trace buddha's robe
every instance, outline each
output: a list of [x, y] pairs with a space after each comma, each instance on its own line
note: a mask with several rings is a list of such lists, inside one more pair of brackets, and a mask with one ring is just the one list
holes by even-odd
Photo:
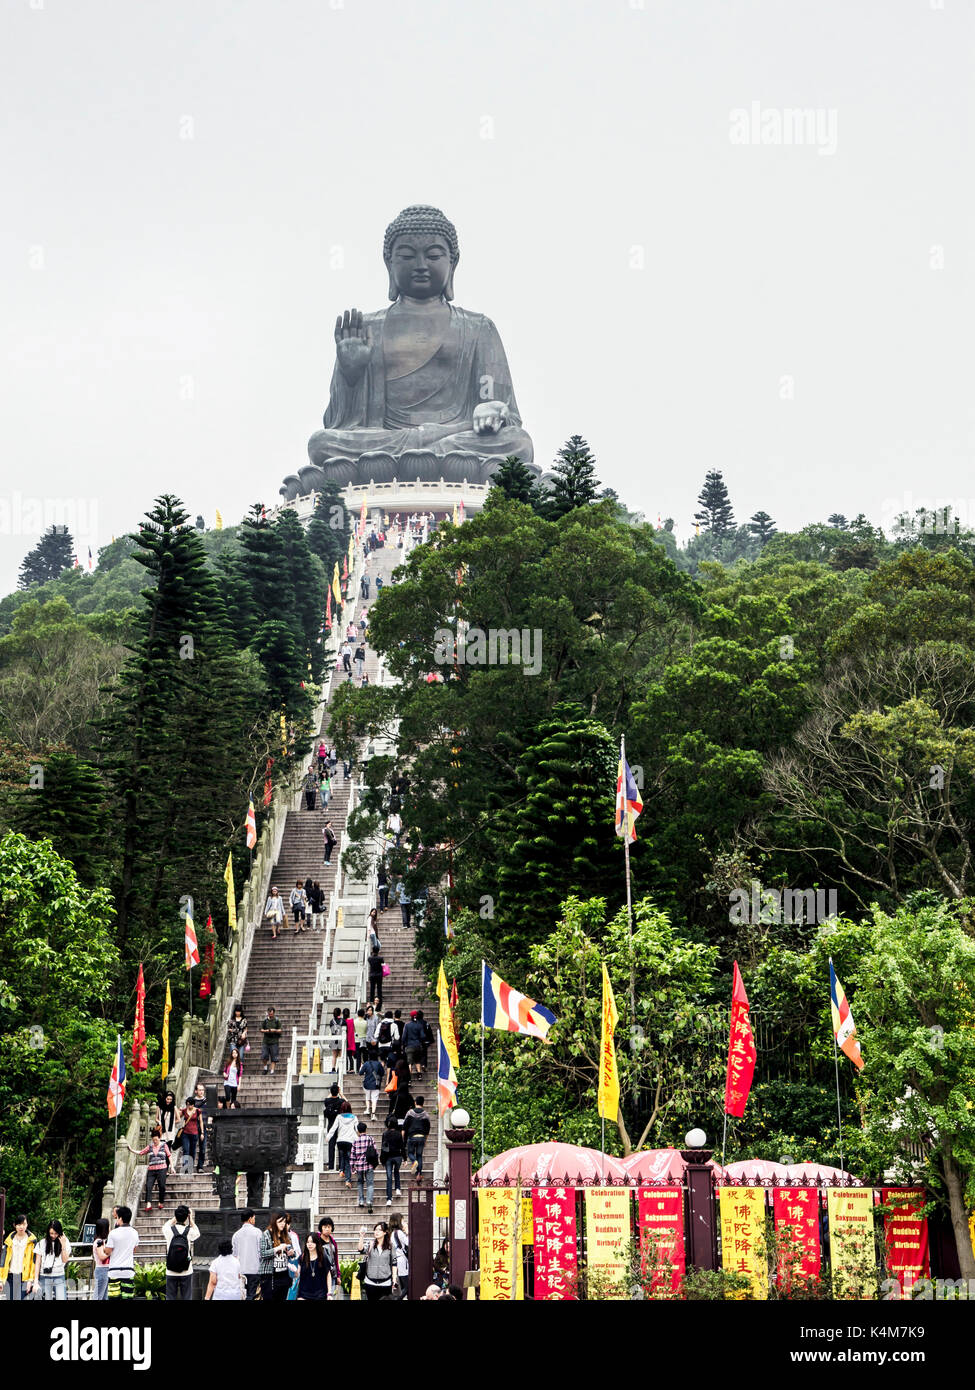
[[[350, 385], [336, 362], [323, 429], [312, 436], [308, 448], [309, 458], [325, 477], [339, 482], [381, 480], [383, 468], [370, 469], [369, 454], [389, 455], [394, 461], [409, 450], [444, 459], [453, 454], [498, 458], [514, 454], [529, 464], [533, 456], [532, 441], [522, 426], [501, 338], [488, 317], [450, 305], [450, 316], [441, 341], [426, 361], [407, 375], [387, 380], [384, 346], [388, 309], [363, 315], [363, 326], [371, 331], [372, 349], [368, 364], [354, 385]], [[475, 407], [492, 400], [504, 402], [508, 409], [508, 422], [497, 432], [476, 433], [471, 426]]]

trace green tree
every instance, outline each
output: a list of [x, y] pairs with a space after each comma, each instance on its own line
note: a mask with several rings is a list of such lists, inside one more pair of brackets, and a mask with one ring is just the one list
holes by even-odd
[[713, 537], [722, 537], [735, 527], [732, 503], [721, 471], [712, 469], [707, 472], [703, 486], [697, 500], [700, 510], [694, 514], [694, 522]]
[[66, 526], [52, 525], [44, 534], [38, 543], [23, 560], [20, 567], [19, 588], [25, 589], [57, 578], [63, 571], [74, 564], [73, 540]]
[[749, 529], [763, 545], [768, 540], [777, 532], [772, 518], [767, 512], [759, 510], [750, 517]]
[[341, 566], [342, 558], [347, 551], [350, 531], [350, 521], [339, 486], [334, 483], [324, 483], [318, 493], [313, 514], [307, 529], [307, 541], [310, 549], [321, 561], [326, 581], [330, 581], [336, 561]]
[[73, 868], [49, 844], [9, 832], [0, 839], [0, 1162], [10, 1210], [22, 1208], [48, 1219], [59, 1213], [70, 1221], [91, 1181], [107, 1171], [109, 1133], [105, 1113], [105, 1090], [115, 1046], [116, 1024], [105, 1014], [105, 1000], [119, 968], [119, 956], [112, 939], [112, 903], [105, 888], [83, 889]]
[[492, 477], [491, 484], [506, 496], [509, 500], [523, 503], [530, 506], [535, 506], [538, 500], [538, 493], [534, 476], [525, 464], [516, 456], [512, 455], [504, 458]]
[[557, 520], [575, 509], [588, 506], [596, 500], [600, 488], [595, 473], [595, 460], [587, 442], [580, 435], [573, 435], [558, 452], [553, 467], [554, 478], [545, 506], [545, 513], [551, 520]]

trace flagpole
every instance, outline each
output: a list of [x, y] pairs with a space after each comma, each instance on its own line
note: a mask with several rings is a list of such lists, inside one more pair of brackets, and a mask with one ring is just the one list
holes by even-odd
[[840, 1164], [841, 1171], [844, 1167], [842, 1144], [842, 1126], [840, 1096], [838, 1064], [838, 1049], [835, 1032], [834, 1035], [834, 1058], [838, 1124], [838, 1141]]
[[481, 1168], [485, 1165], [486, 1160], [485, 1137], [485, 1084], [484, 1080], [485, 1066], [485, 1034], [484, 1011], [484, 981], [485, 963], [482, 958], [481, 987], [481, 1132]]
[[634, 930], [631, 891], [629, 847], [630, 837], [629, 815], [625, 805], [626, 796], [625, 775], [625, 738], [621, 734], [620, 745], [620, 761], [624, 771], [623, 799], [624, 797], [623, 836], [626, 885], [627, 915], [630, 949], [630, 993], [631, 1025], [636, 1023], [635, 972], [634, 941], [633, 943]]
[[723, 1116], [722, 1156], [721, 1163], [722, 1169], [725, 1165], [725, 1157], [728, 1113], [726, 1109]]

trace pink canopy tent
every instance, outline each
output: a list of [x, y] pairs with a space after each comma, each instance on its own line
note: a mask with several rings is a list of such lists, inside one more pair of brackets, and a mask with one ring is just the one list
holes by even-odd
[[476, 1172], [475, 1181], [483, 1185], [504, 1181], [525, 1186], [588, 1185], [629, 1183], [629, 1178], [620, 1161], [595, 1150], [566, 1143], [546, 1143], [516, 1147], [497, 1155]]
[[[687, 1165], [678, 1150], [671, 1148], [640, 1151], [633, 1153], [618, 1161], [633, 1180], [638, 1183], [675, 1182], [682, 1182]], [[722, 1172], [720, 1165], [711, 1159], [708, 1164], [719, 1176]]]
[[789, 1181], [796, 1184], [818, 1183], [828, 1185], [838, 1185], [844, 1183], [860, 1184], [860, 1181], [847, 1171], [831, 1166], [814, 1163], [791, 1164], [786, 1170], [786, 1175]]
[[753, 1182], [770, 1183], [774, 1181], [785, 1183], [789, 1176], [789, 1170], [784, 1164], [762, 1159], [748, 1159], [726, 1165], [724, 1172], [726, 1178], [741, 1182]]

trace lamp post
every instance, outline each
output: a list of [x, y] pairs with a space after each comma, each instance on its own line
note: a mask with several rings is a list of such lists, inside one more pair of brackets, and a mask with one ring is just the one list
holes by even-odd
[[460, 1106], [449, 1110], [449, 1127], [446, 1132], [448, 1160], [450, 1267], [450, 1284], [463, 1287], [465, 1275], [472, 1269], [473, 1259], [472, 1160], [474, 1131], [470, 1126], [470, 1114]]
[[685, 1222], [687, 1250], [686, 1255], [687, 1264], [696, 1268], [713, 1270], [717, 1268], [717, 1251], [715, 1209], [712, 1169], [708, 1165], [713, 1151], [707, 1148], [707, 1137], [703, 1130], [694, 1127], [685, 1136], [685, 1148], [680, 1154], [686, 1165], [686, 1205]]

